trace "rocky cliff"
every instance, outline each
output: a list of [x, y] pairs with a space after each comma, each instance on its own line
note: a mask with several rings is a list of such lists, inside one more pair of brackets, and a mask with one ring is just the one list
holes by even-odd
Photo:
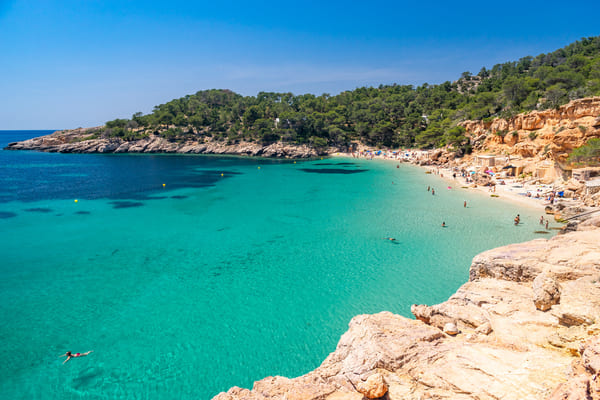
[[5, 149], [10, 150], [38, 150], [48, 152], [75, 153], [170, 153], [193, 154], [218, 154], [289, 158], [309, 158], [322, 154], [314, 148], [304, 145], [291, 145], [278, 142], [266, 146], [255, 142], [242, 142], [234, 144], [211, 140], [193, 140], [173, 142], [157, 135], [153, 135], [134, 141], [127, 141], [117, 138], [94, 138], [92, 133], [96, 128], [81, 128], [73, 130], [59, 131], [52, 134], [35, 138], [20, 142], [10, 143]]
[[412, 310], [415, 320], [385, 312], [373, 315], [361, 315], [353, 318], [336, 348], [316, 370], [298, 378], [270, 377], [257, 382], [251, 390], [235, 387], [216, 396], [214, 400], [322, 399], [437, 399], [600, 399], [600, 388], [596, 378], [600, 368], [600, 233], [600, 217], [580, 226], [579, 230], [549, 239], [540, 239], [490, 250], [475, 257], [470, 270], [470, 279], [446, 302], [434, 306], [414, 305]]
[[518, 115], [509, 119], [497, 118], [490, 121], [466, 121], [461, 123], [474, 142], [476, 150], [501, 154], [517, 154], [524, 157], [531, 157], [538, 156], [564, 162], [572, 149], [582, 146], [591, 138], [600, 137], [600, 96], [575, 100], [556, 109], [537, 111]]

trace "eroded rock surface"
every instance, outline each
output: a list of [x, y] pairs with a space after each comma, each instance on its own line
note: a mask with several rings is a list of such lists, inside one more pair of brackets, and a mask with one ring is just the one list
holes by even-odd
[[[216, 400], [313, 399], [364, 399], [381, 393], [387, 399], [600, 399], [596, 375], [600, 368], [600, 271], [600, 229], [590, 230], [589, 226], [584, 230], [560, 235], [549, 240], [541, 239], [487, 251], [474, 258], [469, 280], [446, 302], [434, 306], [414, 305], [412, 311], [417, 319], [413, 320], [386, 312], [354, 317], [334, 352], [330, 354], [320, 367], [306, 375], [294, 379], [272, 377], [256, 382], [252, 390], [233, 388], [216, 396]], [[533, 281], [540, 276], [539, 282], [560, 285], [560, 302], [552, 304], [546, 313], [536, 308]], [[442, 331], [447, 324], [455, 324], [459, 333], [454, 337]]]
[[549, 154], [557, 160], [564, 161], [571, 150], [584, 144], [591, 138], [600, 137], [600, 122], [598, 118], [600, 111], [600, 96], [574, 100], [558, 108], [541, 111], [534, 111], [517, 115], [508, 119], [496, 118], [491, 121], [465, 121], [460, 123], [471, 137], [475, 149], [502, 154], [506, 151], [525, 157], [531, 157]]
[[264, 145], [254, 142], [242, 142], [233, 144], [205, 139], [191, 140], [180, 142], [172, 142], [160, 136], [153, 135], [129, 142], [119, 138], [95, 138], [93, 132], [100, 128], [96, 127], [62, 131], [58, 131], [52, 134], [9, 144], [5, 149], [12, 150], [36, 150], [48, 152], [73, 153], [170, 153], [193, 154], [225, 154], [255, 156], [279, 158], [308, 158], [315, 157], [321, 154], [315, 148], [304, 145], [294, 145], [277, 142], [269, 145]]

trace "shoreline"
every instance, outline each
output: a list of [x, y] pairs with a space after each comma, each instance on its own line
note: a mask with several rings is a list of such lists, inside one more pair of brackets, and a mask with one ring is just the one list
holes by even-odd
[[[452, 178], [453, 171], [445, 166], [440, 167], [429, 165], [420, 165], [415, 162], [408, 162], [401, 160], [379, 156], [374, 156], [372, 160], [378, 160], [402, 165], [409, 164], [422, 170], [426, 173], [428, 172], [447, 183], [451, 183], [453, 188], [457, 188], [468, 190], [489, 197], [493, 194], [497, 196], [496, 198], [521, 206], [536, 210], [545, 214], [545, 208], [551, 204], [545, 200], [518, 194], [514, 185], [520, 184], [516, 179], [504, 179], [507, 185], [496, 185], [496, 192], [490, 192], [489, 187], [480, 185], [475, 186], [471, 183], [467, 183], [463, 177], [459, 176]], [[521, 185], [518, 192], [525, 192], [537, 189], [537, 185]], [[335, 153], [329, 157], [335, 157], [357, 159], [349, 153]], [[359, 159], [366, 159], [363, 156]], [[567, 201], [573, 202], [571, 199]]]
[[355, 316], [349, 323], [349, 328], [341, 337], [335, 350], [313, 371], [292, 379], [279, 376], [271, 376], [255, 382], [251, 390], [234, 387], [215, 396], [212, 400], [252, 400], [293, 399], [359, 400], [381, 398], [392, 400], [414, 400], [426, 398], [496, 399], [564, 399], [574, 392], [578, 393], [600, 392], [596, 377], [600, 370], [600, 312], [600, 248], [600, 216], [581, 223], [576, 231], [546, 239], [542, 238], [500, 247], [480, 253], [472, 259], [468, 281], [444, 302], [434, 305], [413, 305], [410, 310], [416, 319], [410, 319], [388, 312]]

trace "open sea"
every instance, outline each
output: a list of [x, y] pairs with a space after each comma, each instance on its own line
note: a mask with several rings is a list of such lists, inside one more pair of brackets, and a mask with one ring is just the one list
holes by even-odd
[[[472, 257], [484, 250], [537, 237], [539, 212], [453, 186], [417, 167], [386, 161], [330, 158], [299, 162], [210, 156], [62, 154], [0, 150], [0, 399], [208, 399], [234, 385], [251, 388], [254, 381], [270, 375], [299, 376], [317, 367], [335, 347], [352, 316], [386, 310], [409, 317], [411, 303], [435, 304], [446, 300], [467, 278]], [[52, 131], [0, 131], [0, 145], [48, 133]], [[65, 351], [94, 353], [62, 364]], [[513, 226], [515, 214], [521, 214], [521, 225]], [[429, 185], [437, 189], [434, 197], [426, 190]]]

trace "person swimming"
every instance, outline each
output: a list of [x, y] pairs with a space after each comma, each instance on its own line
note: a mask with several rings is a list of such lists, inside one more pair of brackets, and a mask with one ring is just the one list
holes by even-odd
[[67, 351], [65, 354], [58, 356], [61, 357], [67, 357], [65, 361], [62, 363], [64, 364], [72, 358], [87, 356], [89, 354], [94, 351], [90, 351], [83, 353], [77, 353], [73, 354], [71, 351]]
[[520, 216], [519, 214], [515, 217], [514, 222], [514, 224], [517, 225], [520, 223]]
[[446, 227], [445, 221], [441, 223], [443, 224], [440, 226], [445, 227]]
[[396, 241], [396, 239], [391, 237], [385, 237], [384, 240]]

